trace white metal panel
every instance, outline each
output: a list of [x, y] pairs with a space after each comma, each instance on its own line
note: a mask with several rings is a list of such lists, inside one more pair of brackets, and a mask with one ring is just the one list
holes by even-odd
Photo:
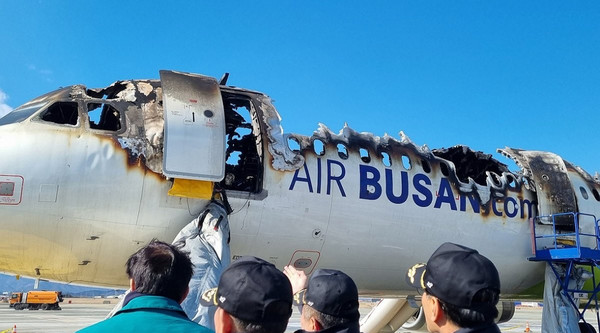
[[22, 176], [14, 175], [0, 175], [0, 205], [17, 205], [21, 203], [22, 197], [22, 192], [23, 184], [24, 180]]
[[169, 177], [213, 181], [220, 181], [224, 178], [225, 166], [225, 119], [223, 102], [218, 83], [214, 78], [199, 75], [170, 71], [161, 70], [160, 72], [163, 95], [165, 126], [164, 156], [163, 169], [164, 174]]

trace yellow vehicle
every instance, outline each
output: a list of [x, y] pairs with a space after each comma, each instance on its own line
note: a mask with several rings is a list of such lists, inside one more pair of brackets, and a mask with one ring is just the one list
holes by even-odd
[[12, 293], [9, 303], [9, 307], [12, 307], [16, 310], [21, 310], [25, 309], [36, 310], [40, 309], [45, 310], [61, 310], [61, 309], [58, 303], [63, 301], [62, 293], [58, 291], [32, 291], [28, 292], [18, 292]]

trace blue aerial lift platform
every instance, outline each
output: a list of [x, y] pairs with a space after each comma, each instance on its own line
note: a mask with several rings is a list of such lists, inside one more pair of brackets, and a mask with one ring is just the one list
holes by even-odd
[[[593, 303], [596, 311], [597, 326], [600, 331], [600, 320], [598, 296], [600, 289], [594, 268], [600, 269], [600, 239], [599, 220], [593, 215], [575, 212], [573, 213], [562, 213], [536, 217], [533, 222], [533, 244], [534, 256], [527, 259], [531, 261], [545, 261], [552, 269], [562, 288], [562, 292], [576, 310], [579, 316], [580, 323], [584, 322], [583, 326], [588, 326], [583, 316]], [[584, 266], [590, 269], [593, 289], [587, 289], [569, 288], [572, 273], [576, 266]], [[552, 222], [552, 233], [539, 235], [535, 232], [541, 221]], [[589, 297], [581, 309], [574, 296], [574, 294], [586, 293]], [[563, 227], [557, 228], [557, 220], [563, 220], [572, 219], [572, 230], [567, 230]], [[558, 264], [565, 266], [565, 271], [556, 269]], [[592, 233], [588, 230], [593, 227]], [[584, 228], [587, 232], [582, 232]]]

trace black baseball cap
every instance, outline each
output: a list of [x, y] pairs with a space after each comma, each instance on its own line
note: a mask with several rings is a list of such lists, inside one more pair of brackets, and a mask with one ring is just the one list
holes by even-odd
[[329, 269], [318, 269], [309, 277], [307, 288], [296, 294], [294, 298], [295, 304], [299, 306], [301, 311], [302, 305], [306, 304], [318, 311], [339, 318], [345, 318], [351, 320], [358, 320], [360, 316], [359, 312], [358, 291], [354, 281], [347, 275], [341, 271]]
[[444, 243], [434, 252], [426, 264], [417, 264], [408, 270], [406, 278], [407, 283], [413, 287], [422, 289], [445, 302], [461, 308], [473, 309], [486, 304], [475, 304], [473, 298], [477, 292], [483, 289], [493, 289], [500, 293], [500, 281], [498, 271], [491, 261], [473, 249], [453, 243]]
[[222, 274], [217, 288], [209, 289], [203, 293], [199, 303], [205, 306], [219, 306], [228, 313], [241, 320], [256, 324], [265, 323], [287, 321], [291, 315], [293, 301], [292, 288], [288, 278], [272, 264], [260, 258], [245, 256], [234, 261]]

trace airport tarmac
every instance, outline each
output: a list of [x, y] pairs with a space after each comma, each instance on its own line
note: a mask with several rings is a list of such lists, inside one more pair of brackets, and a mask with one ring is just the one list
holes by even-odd
[[[113, 308], [114, 304], [71, 304], [65, 303], [61, 304], [62, 310], [58, 311], [24, 310], [18, 311], [8, 307], [6, 303], [0, 303], [0, 332], [4, 330], [10, 329], [16, 324], [18, 333], [59, 332], [74, 332], [81, 328], [88, 326], [103, 319], [109, 311]], [[541, 332], [541, 326], [542, 308], [518, 307], [512, 320], [508, 322], [499, 325], [502, 332], [524, 332], [528, 322], [532, 333]], [[299, 314], [295, 308], [287, 332], [292, 332], [300, 328], [300, 323]], [[586, 314], [586, 320], [596, 327], [596, 317], [594, 312], [588, 311]], [[364, 315], [368, 313], [371, 308], [365, 307], [361, 307], [361, 314]], [[411, 332], [400, 329], [398, 332]]]

